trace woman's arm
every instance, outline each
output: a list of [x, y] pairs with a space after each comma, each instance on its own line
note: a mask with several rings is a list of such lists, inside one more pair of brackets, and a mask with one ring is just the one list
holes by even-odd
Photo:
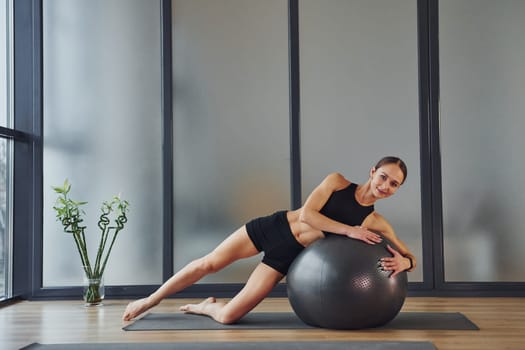
[[339, 173], [332, 173], [325, 178], [311, 193], [300, 210], [300, 221], [307, 224], [317, 230], [348, 236], [348, 237], [362, 240], [370, 244], [381, 242], [381, 237], [361, 226], [350, 226], [334, 220], [320, 213], [320, 211], [334, 192], [345, 188], [352, 183], [346, 179]]
[[404, 242], [397, 237], [393, 228], [387, 220], [377, 212], [373, 212], [363, 223], [367, 228], [376, 230], [382, 232], [383, 234], [395, 247], [390, 247], [389, 250], [393, 255], [393, 257], [386, 257], [382, 259], [382, 264], [385, 269], [394, 271], [393, 276], [405, 270], [410, 272], [414, 270], [416, 266], [416, 258], [410, 251]]

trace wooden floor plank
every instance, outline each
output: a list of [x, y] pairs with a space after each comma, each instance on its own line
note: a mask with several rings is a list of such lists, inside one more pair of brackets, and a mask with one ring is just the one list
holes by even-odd
[[[225, 342], [255, 341], [260, 342], [278, 341], [361, 340], [426, 341], [431, 341], [440, 350], [525, 350], [525, 298], [407, 298], [402, 311], [439, 312], [461, 312], [480, 327], [480, 331], [406, 330], [379, 330], [339, 331], [320, 329], [292, 330], [224, 330], [202, 331], [140, 331], [126, 332], [121, 329], [126, 324], [120, 320], [127, 300], [106, 300], [101, 307], [85, 308], [80, 301], [48, 301], [38, 302], [22, 301], [0, 309], [0, 349], [16, 349], [34, 342], [49, 343], [98, 342], [169, 342], [202, 341]], [[288, 301], [283, 298], [269, 298], [259, 305], [255, 311], [292, 311]], [[185, 303], [199, 301], [190, 299], [167, 299], [151, 311], [158, 312], [177, 312], [177, 307]]]

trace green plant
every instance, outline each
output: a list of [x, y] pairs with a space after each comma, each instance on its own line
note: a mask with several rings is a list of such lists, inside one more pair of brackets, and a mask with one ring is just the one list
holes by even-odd
[[[80, 207], [88, 203], [86, 202], [72, 200], [69, 196], [71, 186], [66, 178], [62, 187], [53, 187], [53, 190], [59, 195], [53, 208], [56, 212], [57, 221], [61, 222], [64, 232], [72, 234], [79, 253], [86, 277], [90, 280], [97, 280], [102, 277], [112, 249], [116, 240], [118, 233], [123, 229], [126, 222], [129, 203], [118, 196], [114, 196], [112, 200], [103, 202], [101, 209], [101, 214], [98, 222], [98, 226], [101, 231], [100, 239], [94, 265], [91, 264], [86, 243], [86, 237], [85, 232], [86, 228], [83, 224], [83, 216], [84, 212]], [[98, 284], [88, 285], [85, 297], [87, 303], [96, 303], [101, 301]], [[112, 217], [115, 225], [110, 225]]]

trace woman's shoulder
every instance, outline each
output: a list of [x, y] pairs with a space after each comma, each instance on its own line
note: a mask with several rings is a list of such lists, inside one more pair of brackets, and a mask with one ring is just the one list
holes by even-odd
[[325, 179], [325, 182], [328, 182], [339, 188], [344, 188], [349, 186], [353, 183], [352, 182], [344, 177], [341, 173], [337, 172], [332, 172], [334, 173], [330, 173]]
[[352, 183], [345, 178], [342, 174], [334, 172], [326, 176], [317, 189], [327, 192], [325, 193], [332, 193], [346, 188]]

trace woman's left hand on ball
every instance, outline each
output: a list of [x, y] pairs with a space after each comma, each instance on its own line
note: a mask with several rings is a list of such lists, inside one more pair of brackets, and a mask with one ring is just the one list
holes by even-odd
[[399, 252], [394, 249], [389, 245], [386, 247], [393, 256], [391, 257], [385, 257], [381, 259], [381, 265], [384, 271], [394, 271], [389, 277], [394, 277], [410, 266], [405, 266], [405, 258]]

